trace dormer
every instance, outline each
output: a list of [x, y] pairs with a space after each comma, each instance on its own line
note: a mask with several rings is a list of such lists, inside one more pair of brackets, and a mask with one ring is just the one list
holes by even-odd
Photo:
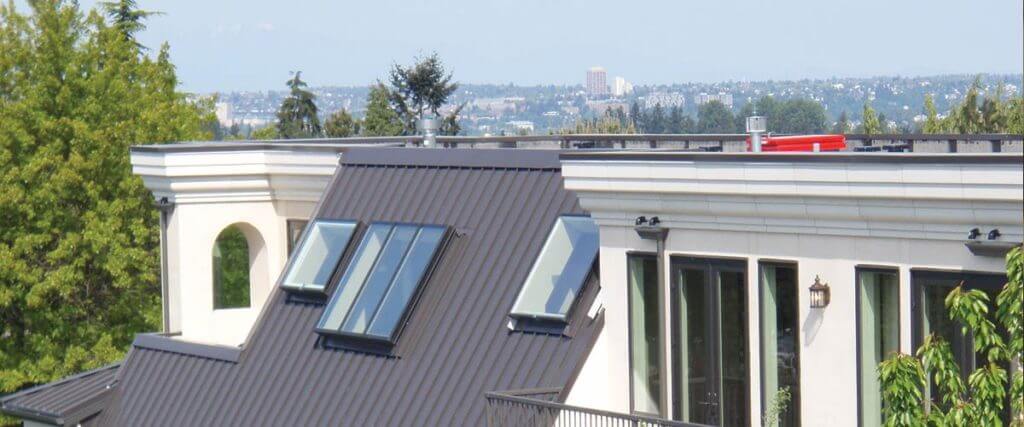
[[190, 143], [133, 147], [131, 154], [132, 170], [143, 179], [161, 213], [161, 275], [164, 333], [186, 341], [235, 346], [243, 343], [314, 209], [336, 169], [342, 145], [325, 143], [247, 143]]

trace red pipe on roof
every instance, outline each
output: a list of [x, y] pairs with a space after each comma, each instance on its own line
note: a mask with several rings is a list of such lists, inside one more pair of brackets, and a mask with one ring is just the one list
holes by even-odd
[[[840, 134], [836, 135], [827, 135], [805, 135], [783, 136], [767, 136], [762, 138], [762, 151], [767, 152], [809, 152], [814, 151], [814, 143], [819, 144], [819, 151], [841, 151], [846, 149], [846, 142], [845, 135]], [[750, 140], [748, 137], [747, 142], [748, 152], [750, 149]]]

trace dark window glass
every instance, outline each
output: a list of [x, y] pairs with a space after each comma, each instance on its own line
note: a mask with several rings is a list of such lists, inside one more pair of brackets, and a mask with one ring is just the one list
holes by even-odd
[[779, 415], [777, 426], [799, 426], [800, 399], [799, 380], [799, 347], [798, 324], [799, 308], [795, 266], [782, 264], [764, 263], [760, 265], [761, 317], [762, 410], [766, 409], [768, 405], [781, 389], [788, 388], [792, 398], [785, 412]]
[[308, 222], [307, 220], [290, 219], [286, 221], [286, 225], [288, 237], [287, 248], [287, 252], [289, 256], [293, 253], [294, 249], [298, 247], [299, 244]]
[[250, 255], [248, 242], [242, 231], [236, 226], [229, 226], [220, 233], [215, 242], [212, 253], [213, 267], [213, 285], [214, 309], [245, 308], [250, 307]]
[[444, 238], [446, 228], [439, 226], [427, 226], [403, 224], [375, 223], [370, 225], [346, 270], [335, 289], [331, 299], [319, 322], [318, 330], [323, 333], [366, 337], [386, 341], [392, 341], [396, 331]]

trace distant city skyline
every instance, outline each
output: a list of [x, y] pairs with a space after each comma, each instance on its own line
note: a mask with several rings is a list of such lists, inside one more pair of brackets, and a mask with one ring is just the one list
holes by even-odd
[[[783, 3], [762, 1], [642, 1], [627, 4], [610, 0], [483, 2], [468, 0], [381, 0], [370, 2], [297, 1], [288, 3], [265, 0], [202, 2], [195, 0], [139, 0], [140, 7], [165, 13], [151, 17], [139, 40], [154, 50], [167, 41], [184, 90], [198, 92], [282, 89], [290, 71], [299, 70], [312, 86], [364, 86], [385, 77], [392, 62], [410, 63], [415, 56], [437, 51], [460, 82], [529, 85], [585, 85], [583, 70], [601, 64], [611, 76], [621, 76], [636, 86], [690, 82], [785, 80], [898, 75], [909, 77], [940, 74], [1021, 73], [1024, 69], [1024, 5], [1021, 1], [981, 0], [969, 3], [953, 0], [828, 2], [795, 0]], [[96, 6], [96, 0], [81, 0], [83, 10]], [[20, 10], [27, 7], [25, 0], [15, 1]]]

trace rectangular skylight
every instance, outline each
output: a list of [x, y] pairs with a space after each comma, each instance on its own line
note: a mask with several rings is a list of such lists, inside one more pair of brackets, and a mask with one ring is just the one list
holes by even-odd
[[561, 216], [556, 222], [531, 270], [510, 314], [512, 317], [565, 322], [569, 311], [587, 276], [591, 270], [599, 248], [599, 233], [597, 225], [590, 217], [580, 216]]
[[286, 289], [307, 292], [324, 292], [331, 275], [337, 266], [356, 229], [358, 224], [351, 221], [316, 220], [308, 229], [287, 271], [281, 286]]
[[334, 291], [317, 327], [318, 331], [326, 334], [361, 337], [382, 341], [393, 342], [398, 327], [433, 261], [447, 230], [444, 226], [386, 223], [373, 223], [368, 228], [352, 259]]

